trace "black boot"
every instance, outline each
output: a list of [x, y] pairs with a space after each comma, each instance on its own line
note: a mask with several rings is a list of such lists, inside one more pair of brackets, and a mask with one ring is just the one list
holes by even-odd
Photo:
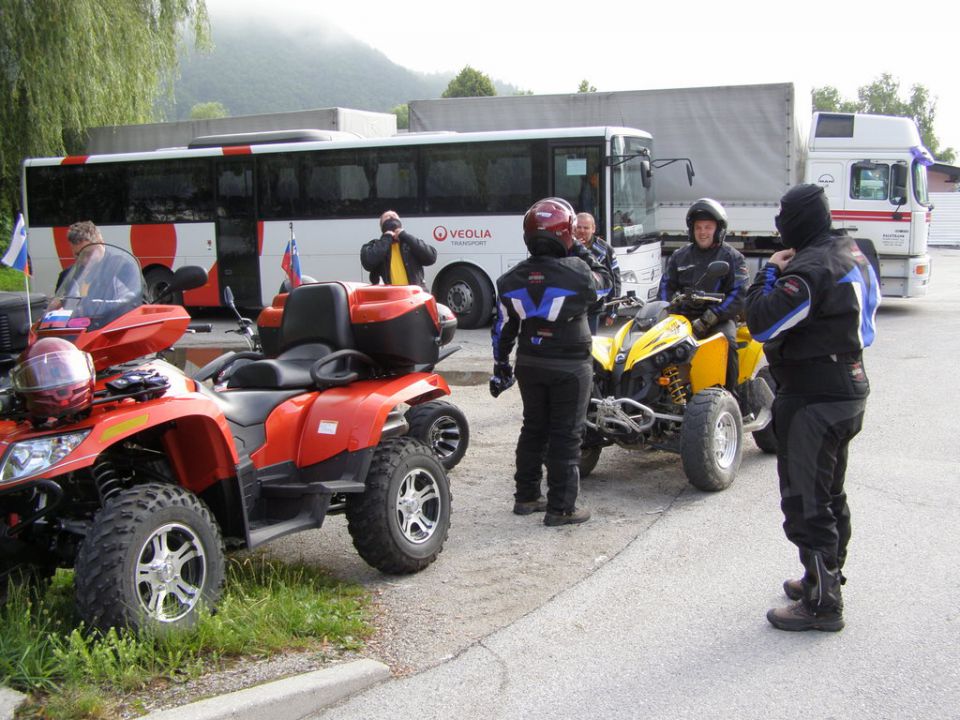
[[[829, 567], [819, 552], [803, 553], [806, 572], [802, 581], [802, 597], [792, 605], [785, 608], [771, 609], [767, 614], [768, 621], [778, 629], [794, 631], [817, 630], [835, 632], [845, 627], [842, 615], [841, 576], [838, 567]], [[784, 585], [785, 592], [795, 591], [795, 581], [787, 581]]]

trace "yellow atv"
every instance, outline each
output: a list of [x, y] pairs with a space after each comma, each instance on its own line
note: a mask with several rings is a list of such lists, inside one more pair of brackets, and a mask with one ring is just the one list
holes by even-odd
[[[695, 337], [690, 320], [682, 313], [695, 314], [723, 300], [722, 295], [687, 289], [669, 302], [659, 301], [645, 303], [632, 296], [616, 299], [607, 304], [628, 319], [612, 336], [593, 337], [594, 385], [587, 417], [580, 467], [581, 477], [587, 477], [596, 465], [603, 447], [615, 444], [628, 449], [657, 449], [680, 453], [685, 476], [698, 490], [719, 491], [733, 483], [740, 465], [744, 432], [752, 432], [759, 448], [766, 453], [776, 452], [776, 440], [770, 423], [774, 384], [767, 367], [761, 367], [763, 360], [762, 345], [751, 337], [745, 325], [737, 327], [739, 361], [738, 400], [725, 389], [728, 342], [720, 332], [700, 339]], [[713, 278], [726, 274], [728, 263], [718, 260], [710, 265], [704, 277]]]

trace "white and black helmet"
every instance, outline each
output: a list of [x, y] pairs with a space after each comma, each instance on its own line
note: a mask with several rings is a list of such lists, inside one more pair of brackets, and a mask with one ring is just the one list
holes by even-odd
[[727, 214], [720, 203], [710, 198], [702, 198], [695, 201], [688, 210], [686, 216], [686, 223], [688, 230], [688, 237], [691, 242], [695, 241], [693, 229], [695, 221], [708, 219], [715, 221], [717, 225], [714, 235], [714, 244], [722, 244], [726, 234], [728, 225]]

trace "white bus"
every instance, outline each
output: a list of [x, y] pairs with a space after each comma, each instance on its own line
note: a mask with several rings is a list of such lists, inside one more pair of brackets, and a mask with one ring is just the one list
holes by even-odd
[[105, 241], [130, 250], [140, 261], [151, 290], [168, 283], [173, 270], [183, 265], [201, 265], [210, 271], [207, 286], [183, 294], [184, 305], [220, 306], [223, 288], [229, 284], [239, 306], [254, 308], [269, 304], [285, 278], [280, 265], [293, 222], [303, 273], [317, 280], [368, 280], [359, 262], [360, 245], [379, 234], [377, 219], [387, 208], [399, 212], [406, 230], [437, 247], [438, 261], [425, 271], [429, 290], [458, 314], [462, 328], [480, 327], [488, 321], [494, 308], [494, 280], [527, 254], [522, 238], [522, 217], [531, 204], [542, 197], [560, 196], [597, 218], [598, 233], [616, 246], [624, 290], [633, 290], [643, 299], [656, 289], [660, 275], [660, 242], [653, 232], [655, 201], [650, 181], [651, 135], [631, 128], [590, 127], [499, 132], [416, 134], [374, 139], [344, 138], [341, 132], [324, 141], [308, 131], [305, 140], [291, 141], [290, 133], [260, 133], [199, 139], [188, 148], [136, 153], [25, 160], [23, 170], [23, 207], [29, 230], [30, 257], [38, 291], [51, 292], [59, 272], [73, 261], [66, 239], [67, 226], [78, 220], [91, 220], [101, 228]]

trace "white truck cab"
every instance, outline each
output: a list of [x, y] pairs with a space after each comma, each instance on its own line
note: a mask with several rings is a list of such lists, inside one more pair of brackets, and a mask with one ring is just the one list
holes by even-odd
[[816, 112], [813, 116], [806, 167], [806, 181], [823, 186], [829, 200], [835, 228], [845, 229], [854, 237], [872, 240], [880, 260], [882, 293], [888, 296], [911, 297], [924, 295], [931, 278], [931, 262], [926, 248], [932, 208], [927, 193], [927, 166], [935, 161], [923, 145], [915, 122], [909, 118], [861, 114]]

